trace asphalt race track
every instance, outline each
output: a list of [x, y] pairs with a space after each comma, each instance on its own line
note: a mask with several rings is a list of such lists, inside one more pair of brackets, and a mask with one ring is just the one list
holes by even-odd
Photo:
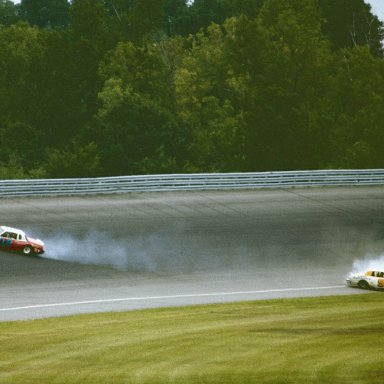
[[121, 194], [95, 197], [7, 198], [0, 199], [1, 224], [24, 229], [33, 237], [39, 237], [46, 242], [47, 251], [44, 258], [29, 257], [0, 251], [0, 321], [17, 320], [95, 312], [245, 300], [330, 295], [363, 294], [361, 290], [344, 287], [344, 281], [356, 260], [366, 263], [371, 259], [379, 260], [384, 253], [384, 187], [360, 187], [350, 188], [316, 188], [265, 190]]

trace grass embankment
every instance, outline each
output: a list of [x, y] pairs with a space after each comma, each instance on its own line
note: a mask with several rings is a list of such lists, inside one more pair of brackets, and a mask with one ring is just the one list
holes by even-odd
[[384, 295], [377, 293], [372, 294], [337, 297], [264, 301], [141, 311], [90, 315], [23, 322], [0, 323], [0, 383], [82, 383], [233, 383], [384, 383], [384, 357], [383, 346], [384, 324]]

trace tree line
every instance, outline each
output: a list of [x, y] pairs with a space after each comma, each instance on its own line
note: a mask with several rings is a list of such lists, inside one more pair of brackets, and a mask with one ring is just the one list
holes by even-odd
[[69, 177], [85, 177], [155, 173], [259, 171], [339, 168], [380, 168], [384, 166], [384, 94], [383, 25], [363, 0], [188, 0], [23, 0], [18, 4], [5, 0], [0, 1], [0, 178]]

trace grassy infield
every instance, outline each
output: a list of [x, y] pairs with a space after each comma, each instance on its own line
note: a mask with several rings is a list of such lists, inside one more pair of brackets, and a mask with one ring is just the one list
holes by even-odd
[[384, 383], [384, 296], [378, 292], [363, 295], [301, 299], [276, 300], [115, 313], [100, 314], [22, 322], [0, 323], [0, 383], [93, 383], [316, 383]]

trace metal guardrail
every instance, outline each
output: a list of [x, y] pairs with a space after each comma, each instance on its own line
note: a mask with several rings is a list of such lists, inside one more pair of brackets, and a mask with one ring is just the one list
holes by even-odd
[[105, 194], [131, 192], [209, 190], [272, 188], [311, 186], [338, 186], [361, 185], [384, 185], [384, 169], [374, 169], [370, 170], [329, 170], [307, 171], [273, 172], [239, 173], [179, 174], [91, 178], [7, 180], [0, 180], [0, 197], [37, 196], [78, 195]]

